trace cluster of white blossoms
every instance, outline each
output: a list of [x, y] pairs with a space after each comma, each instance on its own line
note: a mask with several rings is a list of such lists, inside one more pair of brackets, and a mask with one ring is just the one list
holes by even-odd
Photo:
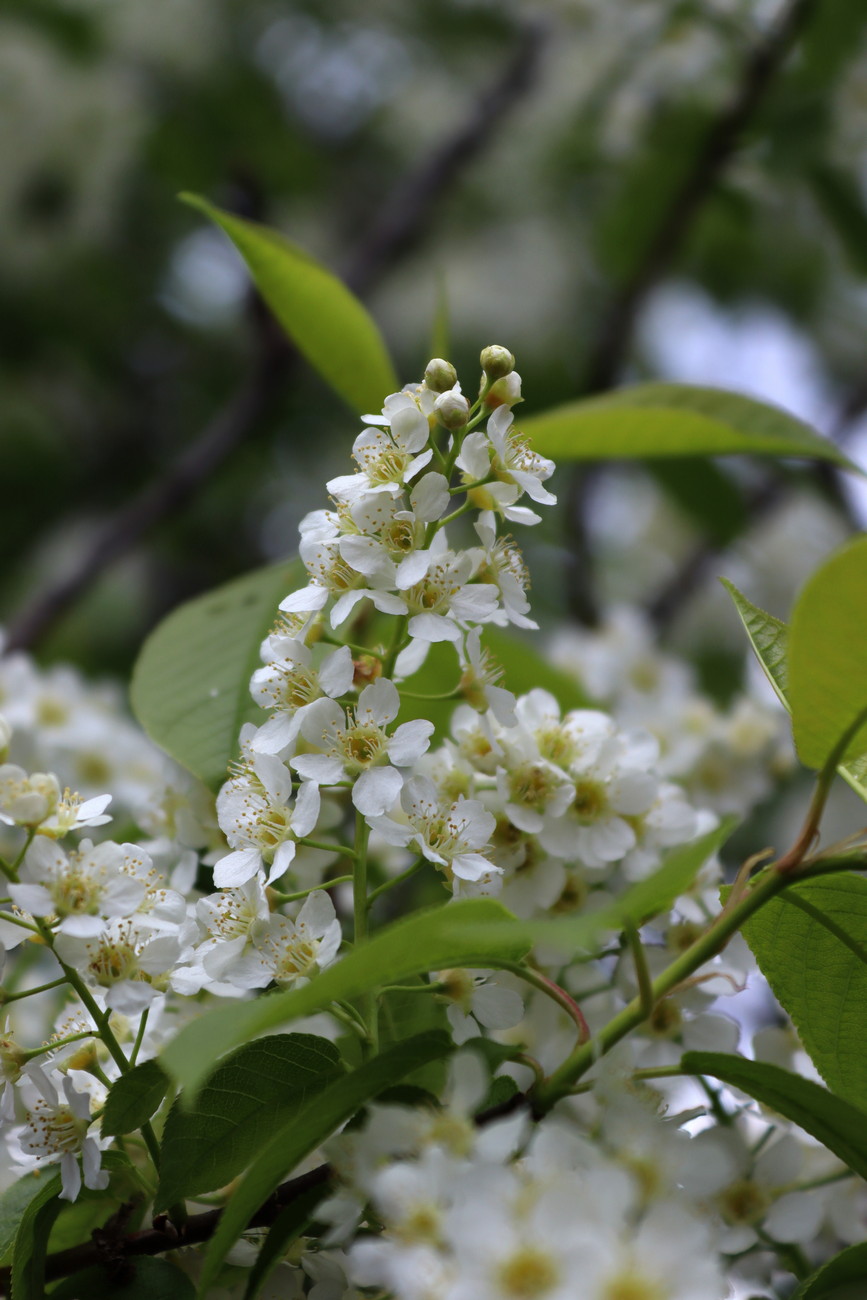
[[[601, 633], [563, 634], [553, 653], [595, 706], [564, 709], [546, 688], [511, 695], [482, 643], [486, 626], [532, 627], [524, 563], [507, 527], [536, 523], [554, 465], [531, 450], [514, 425], [521, 384], [505, 348], [485, 349], [479, 398], [470, 403], [447, 362], [431, 361], [424, 382], [391, 396], [354, 442], [357, 472], [330, 481], [333, 508], [313, 511], [300, 526], [307, 583], [286, 596], [250, 686], [265, 719], [241, 730], [238, 756], [212, 808], [200, 789], [169, 783], [143, 740], [140, 795], [126, 795], [133, 744], [119, 722], [119, 748], [104, 739], [106, 786], [72, 796], [54, 769], [76, 769], [76, 729], [87, 750], [103, 716], [78, 678], [39, 673], [22, 655], [0, 660], [0, 862], [6, 881], [0, 921], [4, 958], [0, 1120], [13, 1171], [59, 1164], [65, 1199], [107, 1186], [100, 1118], [109, 1088], [132, 1066], [155, 1056], [176, 1028], [216, 1001], [302, 985], [341, 958], [345, 937], [363, 943], [371, 905], [388, 910], [412, 876], [430, 897], [498, 894], [513, 914], [534, 919], [598, 910], [653, 873], [667, 852], [716, 828], [720, 812], [748, 811], [786, 766], [778, 714], [748, 699], [723, 712], [705, 701], [685, 667], [657, 655], [632, 614], [617, 614]], [[588, 951], [539, 944], [524, 967], [438, 970], [382, 995], [408, 996], [460, 1044], [444, 1091], [376, 1106], [326, 1146], [335, 1182], [315, 1217], [321, 1231], [280, 1267], [282, 1293], [342, 1299], [368, 1287], [403, 1300], [567, 1300], [721, 1300], [737, 1276], [758, 1296], [797, 1243], [814, 1255], [864, 1234], [867, 1206], [861, 1183], [800, 1131], [723, 1088], [709, 1096], [677, 1069], [684, 1049], [738, 1050], [740, 1031], [720, 1000], [761, 979], [742, 939], [692, 969], [541, 1123], [533, 1123], [523, 1096], [604, 1027], [719, 916], [722, 866], [712, 857], [683, 895], [629, 938], [607, 929]], [[754, 1056], [790, 1065], [799, 1049], [792, 1028], [767, 1027], [754, 1037]], [[335, 1040], [367, 1033], [361, 1011], [337, 1003], [310, 1028]], [[121, 810], [123, 831], [113, 840], [108, 808]]]

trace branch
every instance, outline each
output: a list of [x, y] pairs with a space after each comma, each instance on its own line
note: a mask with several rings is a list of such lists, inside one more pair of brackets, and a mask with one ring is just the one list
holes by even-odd
[[[72, 571], [31, 601], [9, 624], [5, 651], [32, 649], [92, 584], [143, 539], [151, 530], [186, 504], [239, 445], [251, 436], [284, 387], [295, 352], [263, 328], [258, 356], [249, 375], [229, 402], [163, 476], [106, 521]], [[396, 185], [383, 204], [379, 215], [344, 269], [346, 283], [357, 293], [363, 295], [419, 241], [429, 224], [436, 204], [491, 140], [507, 112], [534, 86], [546, 30], [541, 23], [527, 23], [518, 30], [518, 47], [495, 82], [481, 94], [465, 121], [435, 149], [428, 159]]]

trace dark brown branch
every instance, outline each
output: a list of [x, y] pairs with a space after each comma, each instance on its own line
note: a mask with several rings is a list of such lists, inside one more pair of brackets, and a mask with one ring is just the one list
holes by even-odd
[[[186, 452], [156, 481], [104, 523], [86, 552], [68, 574], [37, 597], [9, 623], [6, 650], [30, 650], [95, 582], [158, 525], [187, 503], [237, 447], [250, 437], [285, 385], [293, 350], [262, 330], [264, 344], [250, 374], [224, 409], [217, 414]], [[363, 295], [421, 238], [429, 223], [436, 204], [490, 141], [507, 113], [534, 85], [543, 43], [543, 26], [528, 23], [518, 31], [518, 47], [493, 85], [482, 93], [464, 122], [435, 149], [429, 158], [397, 184], [383, 204], [379, 216], [348, 262], [345, 279], [354, 291]]]
[[[701, 210], [740, 145], [743, 134], [816, 6], [816, 0], [793, 0], [747, 61], [736, 91], [711, 124], [683, 180], [663, 214], [638, 267], [614, 297], [589, 359], [582, 391], [593, 393], [614, 386], [630, 347], [635, 324], [646, 297], [673, 264]], [[594, 470], [577, 469], [572, 472], [565, 495], [566, 531], [570, 554], [566, 577], [569, 607], [577, 619], [590, 625], [598, 621], [597, 601], [593, 590], [592, 561], [584, 521], [583, 503], [594, 477]]]

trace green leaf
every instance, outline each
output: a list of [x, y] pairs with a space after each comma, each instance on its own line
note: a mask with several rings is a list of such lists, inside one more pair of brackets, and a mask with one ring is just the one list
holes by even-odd
[[[675, 848], [669, 852], [656, 872], [632, 885], [615, 904], [615, 910], [620, 917], [638, 927], [653, 917], [671, 908], [676, 900], [689, 889], [704, 864], [716, 853], [730, 837], [738, 823], [738, 819], [731, 815], [724, 818], [716, 828], [695, 840]], [[550, 924], [557, 926], [562, 923], [555, 919]], [[549, 922], [539, 922], [540, 929]]]
[[455, 1049], [448, 1035], [426, 1034], [394, 1045], [353, 1072], [326, 1085], [308, 1105], [286, 1123], [274, 1127], [271, 1141], [247, 1174], [227, 1205], [205, 1255], [198, 1295], [205, 1300], [226, 1254], [256, 1210], [276, 1188], [282, 1178], [364, 1104], [386, 1088], [432, 1061], [442, 1058]]
[[518, 422], [537, 452], [561, 461], [731, 454], [740, 453], [816, 458], [857, 469], [834, 444], [785, 411], [741, 395], [717, 389], [676, 384], [653, 383], [620, 389], [599, 397], [583, 399]]
[[279, 1264], [291, 1245], [303, 1232], [317, 1206], [330, 1190], [330, 1185], [326, 1182], [299, 1196], [282, 1210], [272, 1225], [250, 1272], [244, 1300], [255, 1300], [274, 1268]]
[[177, 1101], [169, 1114], [163, 1135], [160, 1180], [154, 1208], [163, 1210], [183, 1198], [223, 1187], [249, 1165], [262, 1147], [272, 1139], [274, 1128], [296, 1113], [333, 1078], [343, 1073], [337, 1048], [324, 1038], [299, 1033], [272, 1036], [239, 1048], [209, 1079], [192, 1109], [182, 1109]]
[[13, 1246], [11, 1272], [11, 1291], [13, 1300], [42, 1300], [44, 1293], [44, 1275], [47, 1244], [53, 1223], [64, 1204], [58, 1197], [62, 1187], [60, 1173], [55, 1173], [41, 1185], [36, 1195], [30, 1199], [21, 1217]]
[[101, 1124], [101, 1132], [107, 1136], [119, 1136], [139, 1130], [154, 1114], [166, 1096], [170, 1081], [156, 1060], [147, 1060], [119, 1078], [112, 1086], [107, 1098]]
[[13, 1244], [26, 1209], [35, 1196], [45, 1187], [46, 1183], [55, 1181], [55, 1175], [50, 1171], [38, 1169], [26, 1174], [7, 1187], [0, 1197], [0, 1264], [8, 1264]]
[[380, 411], [385, 397], [400, 387], [379, 329], [362, 304], [337, 277], [304, 251], [277, 232], [224, 212], [197, 195], [185, 194], [180, 198], [216, 223], [228, 235], [244, 259], [256, 287], [293, 343], [318, 373], [359, 414]]
[[198, 1087], [217, 1058], [240, 1042], [290, 1020], [322, 1010], [335, 1000], [353, 999], [375, 987], [400, 982], [418, 974], [446, 967], [486, 967], [498, 960], [518, 960], [528, 949], [523, 937], [512, 932], [491, 937], [495, 922], [512, 919], [510, 913], [493, 899], [468, 899], [419, 913], [385, 928], [300, 988], [267, 995], [252, 1002], [227, 1005], [206, 1013], [185, 1027], [165, 1049], [161, 1059], [165, 1070], [190, 1092]]
[[843, 872], [789, 886], [748, 920], [742, 931], [777, 999], [790, 1016], [809, 1055], [828, 1084], [841, 1096], [867, 1109], [867, 1055], [864, 1051], [864, 1008], [867, 1003], [867, 880], [853, 873]]
[[[789, 695], [795, 741], [801, 761], [809, 767], [822, 768], [840, 740], [867, 704], [867, 639], [864, 635], [865, 593], [867, 589], [867, 536], [863, 536], [837, 550], [807, 582], [796, 603], [792, 616], [789, 649]], [[867, 727], [861, 727], [848, 746], [843, 759], [862, 756], [867, 748]]]
[[120, 1276], [115, 1279], [105, 1267], [95, 1266], [84, 1270], [66, 1279], [51, 1292], [52, 1300], [108, 1300], [194, 1300], [195, 1289], [190, 1277], [175, 1265], [163, 1259], [141, 1257], [127, 1260]]
[[747, 522], [747, 512], [742, 491], [730, 475], [706, 457], [672, 457], [648, 461], [646, 469], [691, 522], [719, 548], [727, 546], [740, 534]]
[[789, 629], [786, 624], [752, 603], [727, 578], [720, 578], [721, 582], [729, 593], [741, 618], [753, 649], [768, 679], [785, 707], [789, 708], [787, 696], [788, 684], [788, 669], [787, 660]]
[[842, 1251], [804, 1281], [793, 1294], [792, 1300], [863, 1300], [867, 1286], [867, 1243], [861, 1242]]
[[245, 721], [265, 722], [267, 715], [251, 699], [248, 685], [253, 672], [260, 666], [259, 645], [276, 621], [280, 601], [292, 590], [306, 583], [306, 573], [299, 559], [262, 568], [219, 587], [176, 608], [145, 641], [134, 670], [130, 698], [135, 714], [149, 736], [176, 760], [210, 786], [217, 786], [225, 779], [228, 762], [236, 755], [239, 730]]
[[689, 1052], [682, 1057], [681, 1066], [687, 1073], [711, 1076], [739, 1089], [782, 1115], [812, 1135], [862, 1178], [867, 1178], [867, 1114], [814, 1082], [803, 1079], [779, 1067], [723, 1053]]

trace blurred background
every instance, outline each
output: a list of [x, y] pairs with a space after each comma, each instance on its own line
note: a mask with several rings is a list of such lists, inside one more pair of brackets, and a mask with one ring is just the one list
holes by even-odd
[[[0, 315], [3, 399], [0, 414], [0, 627], [45, 663], [69, 657], [87, 671], [127, 673], [145, 633], [176, 602], [294, 549], [299, 517], [325, 500], [324, 478], [345, 470], [357, 420], [277, 338], [228, 242], [176, 198], [185, 189], [279, 228], [349, 279], [381, 324], [405, 381], [415, 380], [445, 337], [466, 388], [475, 383], [481, 346], [501, 342], [517, 355], [528, 412], [619, 383], [659, 377], [734, 388], [770, 399], [807, 419], [867, 464], [867, 7], [845, 0], [717, 0], [369, 1], [330, 0], [3, 0], [0, 9]], [[559, 506], [526, 542], [536, 612], [549, 627], [568, 614], [591, 625], [615, 602], [642, 608], [667, 645], [690, 654], [712, 696], [730, 698], [742, 671], [742, 633], [714, 576], [722, 572], [780, 617], [816, 561], [867, 518], [865, 489], [825, 468], [728, 458], [709, 465], [684, 459], [650, 466], [599, 465], [558, 476]]]

